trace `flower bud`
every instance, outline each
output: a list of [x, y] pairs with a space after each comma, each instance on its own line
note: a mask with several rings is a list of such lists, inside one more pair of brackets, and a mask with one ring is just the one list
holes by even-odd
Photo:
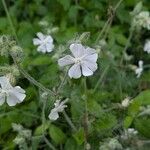
[[15, 46], [12, 47], [10, 52], [12, 56], [16, 59], [17, 62], [21, 62], [21, 60], [22, 60], [24, 55], [23, 52], [22, 48], [20, 47], [15, 45]]

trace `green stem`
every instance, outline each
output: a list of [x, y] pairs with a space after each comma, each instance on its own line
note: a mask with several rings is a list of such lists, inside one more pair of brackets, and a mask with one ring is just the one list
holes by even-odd
[[15, 29], [13, 25], [12, 20], [9, 13], [5, 0], [2, 0], [2, 3], [6, 14], [10, 25], [13, 33], [17, 42], [19, 43], [19, 42]]
[[26, 78], [32, 83], [38, 87], [40, 88], [38, 89], [42, 89], [41, 90], [51, 94], [54, 96], [55, 96], [55, 93], [49, 89], [47, 88], [43, 85], [37, 81], [31, 76], [29, 76], [31, 75], [27, 73], [20, 65], [16, 60], [16, 58], [12, 55], [11, 55], [13, 59], [14, 63], [17, 67], [21, 74], [24, 74], [22, 75]]
[[84, 121], [84, 135], [85, 143], [84, 144], [85, 150], [87, 149], [88, 139], [88, 111], [87, 98], [87, 91], [86, 78], [83, 80], [84, 87], [84, 91], [85, 95], [84, 100], [85, 104], [85, 108]]
[[59, 93], [65, 82], [67, 78], [68, 70], [68, 68], [64, 76], [64, 77], [59, 86], [56, 93], [59, 94]]
[[114, 17], [117, 10], [120, 5], [124, 0], [119, 0], [119, 1], [116, 5], [113, 10], [113, 14], [114, 15], [110, 16], [109, 17], [105, 23], [104, 26], [98, 36], [95, 43], [97, 44], [102, 35], [104, 35], [104, 39], [105, 39], [108, 33], [112, 23]]
[[128, 36], [127, 42], [123, 50], [123, 54], [120, 61], [120, 65], [122, 65], [123, 61], [124, 55], [126, 52], [130, 44], [131, 38], [132, 38], [134, 29], [132, 25], [130, 28], [129, 38]]
[[42, 114], [42, 135], [46, 144], [48, 145], [50, 149], [55, 150], [57, 149], [50, 143], [50, 141], [46, 138], [45, 133], [45, 121], [46, 123], [45, 112], [46, 106], [47, 98], [42, 99], [43, 101]]
[[73, 131], [77, 131], [77, 129], [69, 117], [65, 111], [63, 111], [63, 114], [67, 122], [73, 130]]
[[[15, 57], [12, 56], [13, 60], [15, 64], [18, 68], [21, 73], [32, 83], [38, 87], [42, 90], [54, 95], [56, 94], [52, 91], [46, 88], [42, 84], [38, 82], [32, 77], [22, 68], [20, 66], [17, 62], [15, 58]], [[18, 40], [16, 32], [12, 22], [12, 20], [9, 13], [5, 0], [2, 0], [2, 5], [3, 3], [4, 9], [5, 11], [9, 22], [13, 33], [15, 37], [17, 42], [19, 43]]]
[[107, 66], [101, 75], [98, 81], [97, 82], [97, 83], [94, 88], [93, 93], [95, 93], [97, 89], [98, 88], [100, 83], [102, 82], [104, 77], [108, 71], [110, 66]]

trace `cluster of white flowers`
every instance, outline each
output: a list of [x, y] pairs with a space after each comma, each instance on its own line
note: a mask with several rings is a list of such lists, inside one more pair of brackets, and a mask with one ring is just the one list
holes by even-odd
[[141, 75], [143, 71], [143, 61], [141, 59], [138, 63], [139, 66], [135, 69], [135, 73], [137, 76], [138, 79]]
[[133, 22], [134, 26], [139, 27], [137, 28], [141, 27], [145, 28], [149, 30], [150, 30], [150, 15], [148, 11], [143, 11], [141, 12], [137, 15], [134, 17]]
[[133, 128], [129, 128], [125, 130], [125, 131], [121, 136], [122, 139], [124, 140], [128, 140], [128, 139], [133, 137], [137, 135], [138, 133], [138, 131]]
[[[64, 57], [59, 59], [58, 62], [59, 66], [64, 67], [62, 66], [70, 65], [74, 65], [69, 69], [68, 74], [70, 78], [76, 78], [74, 79], [80, 78], [83, 73], [83, 76], [89, 76], [93, 75], [93, 74], [97, 69], [97, 64], [96, 62], [98, 58], [98, 54], [97, 54], [96, 50], [89, 47], [85, 47], [81, 44], [80, 44], [75, 43], [70, 45], [70, 49], [72, 53], [73, 57], [71, 55], [67, 55]], [[40, 51], [44, 53], [47, 52], [51, 52], [53, 49], [54, 48], [53, 41], [52, 37], [49, 35], [44, 35], [41, 33], [37, 33], [38, 38], [34, 38], [33, 41], [34, 45], [39, 45], [37, 49], [37, 51]]]
[[49, 117], [50, 120], [57, 120], [59, 118], [59, 114], [57, 113], [65, 111], [63, 110], [68, 106], [64, 104], [68, 101], [67, 99], [63, 101], [57, 100], [56, 101], [54, 104], [55, 107], [52, 109], [48, 117]]
[[149, 55], [150, 53], [150, 40], [147, 40], [144, 46], [144, 51], [148, 53]]
[[21, 103], [25, 98], [26, 97], [25, 92], [20, 86], [17, 86], [13, 87], [10, 83], [8, 78], [4, 76], [3, 76], [1, 77], [0, 78], [0, 86], [1, 84], [0, 93], [0, 105], [2, 105], [5, 101], [6, 99], [7, 104], [10, 106], [14, 106], [18, 103]]
[[[96, 62], [98, 58], [98, 54], [97, 54], [96, 50], [89, 47], [85, 47], [81, 44], [75, 43], [70, 45], [70, 49], [73, 56], [69, 55], [67, 55], [64, 57], [59, 59], [58, 62], [59, 66], [62, 67], [66, 66], [67, 65], [71, 65], [73, 66], [69, 68], [68, 74], [70, 78], [76, 78], [74, 79], [80, 78], [83, 73], [83, 76], [91, 76], [97, 69], [97, 64]], [[39, 45], [37, 51], [40, 51], [44, 53], [49, 52], [51, 52], [53, 49], [54, 48], [53, 41], [52, 37], [49, 35], [44, 35], [41, 33], [37, 33], [38, 38], [33, 39], [33, 44], [35, 45]], [[63, 111], [67, 106], [68, 105], [64, 105], [67, 101], [67, 100], [60, 102], [60, 100], [57, 100], [54, 104], [55, 107], [52, 109], [48, 117], [49, 117], [50, 120], [56, 120], [59, 118], [59, 114], [58, 113]]]
[[51, 52], [53, 49], [54, 48], [53, 39], [50, 35], [45, 35], [40, 32], [38, 34], [37, 32], [37, 37], [39, 38], [34, 38], [33, 40], [33, 44], [36, 45], [38, 45], [37, 51], [44, 53], [49, 52]]

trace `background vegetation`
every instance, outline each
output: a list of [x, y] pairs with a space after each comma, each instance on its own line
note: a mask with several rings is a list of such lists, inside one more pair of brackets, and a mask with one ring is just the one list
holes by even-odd
[[[65, 112], [71, 119], [75, 127], [72, 129], [68, 123], [65, 114], [61, 114], [57, 121], [53, 122], [48, 119], [48, 115], [56, 98], [50, 95], [48, 97], [44, 114], [42, 114], [43, 104], [43, 97], [41, 89], [29, 82], [23, 74], [16, 75], [12, 58], [10, 56], [6, 57], [0, 56], [0, 74], [4, 75], [3, 66], [8, 68], [7, 72], [14, 74], [16, 83], [26, 90], [27, 96], [24, 102], [14, 107], [10, 107], [6, 104], [0, 107], [0, 149], [6, 150], [18, 148], [23, 149], [49, 149], [72, 150], [80, 150], [84, 149], [85, 137], [85, 121], [84, 123], [85, 113], [84, 98], [87, 97], [88, 121], [88, 132], [87, 141], [92, 150], [102, 149], [107, 150], [119, 149], [138, 150], [148, 150], [150, 137], [150, 112], [141, 115], [141, 108], [146, 109], [150, 103], [150, 71], [149, 69], [150, 55], [143, 51], [143, 46], [145, 42], [150, 36], [150, 32], [145, 29], [132, 33], [130, 40], [128, 38], [130, 33], [132, 17], [130, 13], [140, 0], [123, 0], [115, 11], [116, 5], [120, 0], [5, 0], [10, 15], [14, 26], [11, 25], [3, 4], [0, 0], [0, 33], [3, 35], [10, 35], [18, 38], [18, 45], [22, 47], [24, 54], [21, 65], [29, 74], [46, 87], [55, 91], [64, 77], [66, 71], [60, 69], [57, 63], [58, 58], [62, 56], [62, 53], [69, 53], [69, 44], [80, 39], [82, 43], [99, 50], [98, 69], [94, 75], [86, 79], [87, 89], [85, 94], [83, 83], [83, 78], [76, 80], [71, 79], [67, 76], [62, 89], [61, 87], [59, 98], [64, 99], [69, 97], [68, 107]], [[39, 31], [47, 34], [51, 34], [54, 39], [55, 48], [53, 52], [49, 54], [45, 54], [39, 53], [33, 45], [32, 40]], [[132, 65], [138, 65], [138, 60], [143, 60], [145, 67], [144, 71], [141, 77], [137, 80], [134, 70], [132, 70]], [[121, 137], [127, 128], [135, 128], [139, 134], [127, 138], [127, 140], [122, 140]], [[131, 105], [127, 108], [122, 108], [121, 103], [127, 96], [131, 97], [133, 101]], [[143, 0], [143, 10], [150, 10], [150, 4], [149, 0]], [[104, 32], [101, 32], [108, 19], [110, 21]], [[108, 146], [111, 142], [119, 145], [118, 147]], [[13, 125], [12, 129], [12, 123], [20, 124], [24, 127]], [[107, 42], [102, 47], [102, 39]], [[126, 54], [123, 50], [127, 47]], [[18, 136], [17, 142], [13, 141]]]

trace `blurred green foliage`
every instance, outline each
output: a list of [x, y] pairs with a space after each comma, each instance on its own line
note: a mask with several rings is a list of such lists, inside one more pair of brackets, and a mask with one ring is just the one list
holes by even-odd
[[[146, 39], [150, 37], [150, 33], [143, 29], [139, 32], [135, 33], [130, 42], [126, 53], [134, 57], [129, 61], [125, 60], [123, 66], [118, 66], [123, 54], [123, 50], [127, 42], [129, 34], [129, 30], [131, 23], [131, 17], [130, 13], [140, 0], [124, 0], [120, 5], [117, 10], [110, 29], [106, 38], [107, 44], [102, 52], [98, 61], [99, 67], [94, 76], [87, 78], [87, 95], [89, 119], [89, 130], [88, 141], [91, 146], [91, 150], [98, 150], [100, 146], [100, 142], [104, 142], [108, 138], [119, 137], [123, 133], [123, 129], [131, 127], [136, 129], [139, 132], [137, 141], [141, 139], [146, 141], [150, 141], [150, 114], [143, 117], [137, 115], [140, 113], [140, 107], [150, 105], [150, 70], [146, 68], [141, 78], [137, 79], [134, 73], [128, 66], [131, 64], [137, 65], [139, 59], [144, 60], [145, 65], [150, 62], [150, 56], [143, 51], [143, 46]], [[84, 32], [90, 32], [90, 37], [83, 42], [96, 49], [99, 44], [99, 40], [96, 44], [96, 39], [103, 27], [109, 16], [110, 7], [114, 8], [118, 0], [30, 0], [5, 0], [19, 41], [19, 45], [23, 48], [24, 54], [22, 65], [36, 80], [40, 82], [48, 88], [55, 90], [59, 85], [66, 71], [60, 69], [57, 64], [57, 60], [54, 56], [59, 52], [60, 45], [64, 46], [66, 54], [69, 52], [68, 43], [75, 40]], [[0, 149], [7, 150], [15, 149], [17, 146], [13, 141], [18, 134], [12, 130], [12, 123], [17, 123], [21, 124], [26, 128], [32, 130], [32, 140], [28, 142], [30, 149], [51, 149], [45, 143], [42, 137], [43, 128], [47, 138], [57, 149], [64, 150], [82, 150], [84, 146], [84, 131], [83, 127], [84, 115], [84, 95], [82, 79], [75, 80], [71, 80], [67, 77], [65, 85], [60, 91], [62, 99], [69, 98], [68, 107], [66, 111], [76, 127], [77, 131], [71, 129], [62, 115], [56, 122], [49, 121], [47, 117], [53, 105], [54, 99], [49, 95], [45, 113], [46, 119], [45, 124], [42, 124], [42, 101], [39, 89], [28, 81], [22, 74], [17, 78], [17, 83], [26, 90], [27, 96], [24, 102], [14, 107], [8, 107], [6, 104], [0, 107]], [[50, 32], [54, 39], [55, 49], [51, 54], [40, 54], [33, 45], [32, 40], [39, 31], [45, 33]], [[0, 34], [13, 35], [12, 29], [10, 25], [1, 0], [0, 3]], [[126, 96], [132, 97], [133, 103], [127, 108], [123, 108], [117, 107]], [[11, 65], [14, 63], [10, 57], [0, 56], [0, 60], [1, 66]], [[132, 150], [149, 150], [148, 146], [141, 147], [137, 144], [132, 144], [128, 147]], [[144, 10], [150, 10], [150, 0], [143, 0]], [[95, 92], [94, 89], [99, 79], [102, 79]], [[43, 26], [39, 23], [45, 21], [49, 24]], [[59, 30], [53, 33], [52, 31], [55, 27]]]

